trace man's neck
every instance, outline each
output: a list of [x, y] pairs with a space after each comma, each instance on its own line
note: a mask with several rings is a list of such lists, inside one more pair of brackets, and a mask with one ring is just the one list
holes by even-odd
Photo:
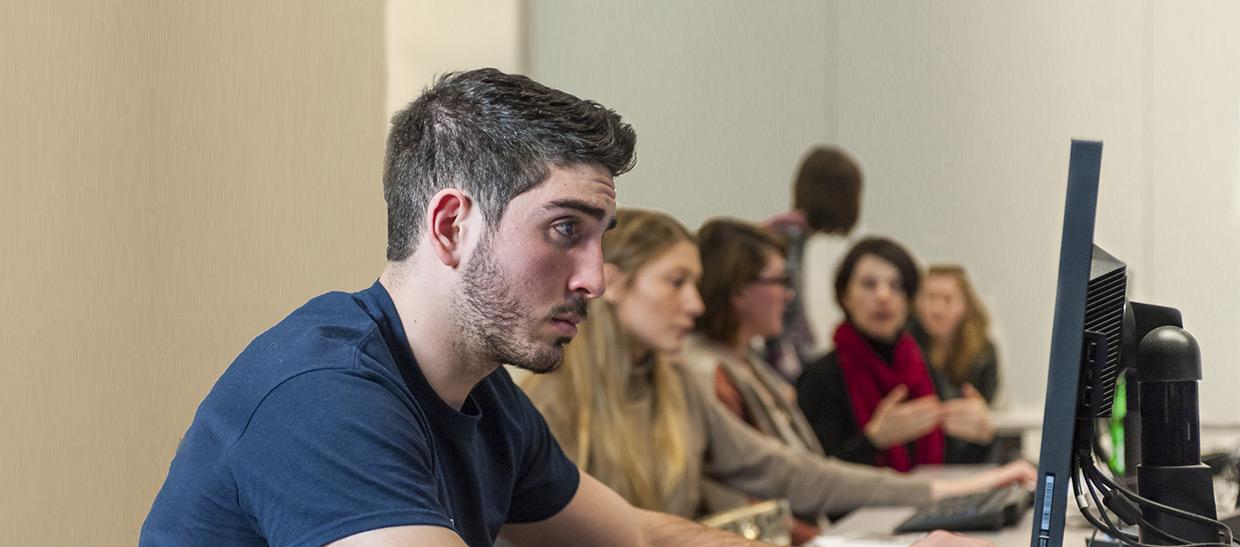
[[445, 318], [449, 316], [451, 287], [417, 276], [408, 270], [409, 266], [389, 264], [379, 279], [394, 303], [416, 364], [427, 381], [439, 397], [452, 408], [460, 410], [470, 392], [483, 379], [499, 366], [494, 363], [485, 363], [473, 356], [462, 355], [453, 327]]

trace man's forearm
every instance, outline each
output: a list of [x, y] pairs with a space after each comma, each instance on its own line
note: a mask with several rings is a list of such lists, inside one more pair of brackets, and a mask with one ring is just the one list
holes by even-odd
[[650, 547], [674, 546], [679, 547], [750, 547], [768, 544], [748, 540], [738, 535], [710, 528], [695, 522], [671, 515], [649, 511], [641, 511], [641, 525], [643, 545]]

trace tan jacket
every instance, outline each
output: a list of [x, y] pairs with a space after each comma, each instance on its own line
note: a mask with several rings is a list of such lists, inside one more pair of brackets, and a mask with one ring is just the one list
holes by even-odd
[[[703, 477], [708, 477], [756, 498], [788, 498], [794, 513], [803, 515], [836, 514], [863, 506], [896, 505], [920, 505], [929, 502], [930, 486], [929, 481], [898, 474], [889, 470], [848, 463], [792, 449], [754, 430], [734, 416], [697, 382], [682, 377], [690, 438], [687, 453], [695, 457], [688, 465], [682, 487], [655, 509], [689, 518], [697, 518], [707, 512], [726, 508], [702, 506]], [[552, 432], [563, 445], [574, 445], [576, 401], [561, 399], [556, 384], [562, 376], [550, 376], [527, 394], [543, 414]], [[635, 373], [626, 407], [637, 424], [634, 429], [643, 432], [653, 465], [659, 465], [660, 454], [654, 444], [652, 411], [653, 401], [649, 370]], [[590, 472], [586, 462], [575, 462]]]
[[748, 364], [730, 352], [722, 345], [699, 335], [694, 335], [689, 338], [680, 360], [688, 373], [702, 386], [709, 386], [713, 393], [717, 373], [721, 371], [742, 396], [747, 416], [758, 430], [781, 441], [786, 445], [803, 449], [821, 456], [825, 453], [814, 431], [799, 408], [791, 398], [792, 390], [785, 380], [763, 360], [757, 352], [750, 352]]

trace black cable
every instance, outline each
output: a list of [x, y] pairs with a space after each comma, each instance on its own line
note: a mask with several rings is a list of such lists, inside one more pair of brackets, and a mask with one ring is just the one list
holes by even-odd
[[[1132, 547], [1230, 547], [1230, 544], [1218, 543], [1194, 543], [1156, 529], [1142, 528], [1144, 530], [1149, 529], [1167, 541], [1172, 541], [1172, 545], [1149, 544], [1142, 542], [1140, 538], [1119, 529], [1107, 518], [1105, 509], [1099, 506], [1099, 512], [1106, 524], [1102, 524], [1094, 520], [1092, 515], [1088, 514], [1086, 508], [1082, 507], [1082, 513], [1097, 529], [1101, 529], [1118, 541]], [[1096, 504], [1100, 504], [1097, 493], [1092, 482], [1087, 482], [1087, 487]]]
[[1231, 540], [1230, 531], [1224, 524], [1216, 520], [1179, 509], [1174, 507], [1168, 506], [1156, 501], [1145, 498], [1123, 486], [1115, 482], [1104, 474], [1092, 463], [1088, 466], [1083, 468], [1087, 473], [1112, 489], [1119, 491], [1135, 502], [1184, 519], [1193, 521], [1225, 531], [1229, 541]]
[[[1105, 523], [1099, 522], [1093, 515], [1088, 512], [1087, 508], [1080, 505], [1080, 498], [1078, 497], [1078, 506], [1081, 510], [1083, 516], [1097, 529], [1101, 529], [1122, 543], [1135, 547], [1167, 547], [1162, 545], [1149, 544], [1141, 542], [1139, 537], [1121, 530], [1111, 522], [1106, 513], [1106, 507], [1099, 498], [1097, 490], [1104, 489], [1082, 475], [1078, 480], [1078, 475], [1074, 474], [1073, 485], [1075, 492], [1080, 493], [1080, 488], [1075, 481], [1080, 480], [1085, 481], [1087, 489], [1098, 508], [1099, 514]], [[1159, 530], [1155, 532], [1168, 541], [1177, 542], [1176, 547], [1230, 547], [1230, 544], [1216, 543], [1192, 543]]]
[[[1175, 545], [1188, 545], [1193, 543], [1191, 541], [1174, 535], [1157, 528], [1151, 523], [1144, 519], [1142, 519], [1139, 525], [1142, 530], [1148, 530], [1157, 535], [1164, 540], [1174, 542]], [[1217, 545], [1226, 547], [1228, 544], [1220, 543], [1212, 543], [1208, 545]]]
[[[1095, 466], [1093, 462], [1082, 458], [1076, 467], [1086, 472], [1086, 485], [1099, 508], [1100, 513], [1107, 524], [1103, 529], [1109, 533], [1117, 532], [1121, 535], [1115, 538], [1120, 541], [1138, 547], [1143, 547], [1148, 545], [1119, 530], [1109, 521], [1103, 508], [1105, 505], [1097, 499], [1093, 478], [1124, 494], [1130, 495], [1135, 501], [1148, 504], [1156, 509], [1173, 514], [1182, 513], [1191, 516], [1190, 520], [1194, 520], [1213, 527], [1222, 527], [1225, 531], [1226, 543], [1219, 542], [1191, 543], [1187, 540], [1175, 536], [1153, 526], [1148, 521], [1142, 520], [1142, 530], [1147, 530], [1161, 537], [1165, 540], [1175, 542], [1181, 547], [1230, 547], [1236, 539], [1231, 536], [1231, 530], [1220, 522], [1198, 515], [1179, 510], [1142, 497], [1115, 483]], [[1098, 522], [1082, 508], [1082, 514], [1096, 527], [1100, 527]], [[1074, 483], [1074, 488], [1079, 494], [1079, 490]]]
[[1098, 508], [1099, 514], [1106, 525], [1105, 531], [1117, 539], [1137, 544], [1141, 544], [1139, 537], [1124, 531], [1114, 524], [1110, 520], [1106, 513], [1106, 507], [1099, 498], [1095, 485], [1087, 478], [1083, 478], [1086, 483], [1086, 487]]
[[1233, 543], [1234, 539], [1230, 528], [1220, 521], [1185, 511], [1145, 498], [1121, 485], [1117, 484], [1099, 470], [1091, 461], [1084, 469], [1087, 474], [1109, 486], [1112, 490], [1117, 490], [1133, 501], [1137, 503], [1183, 519], [1193, 521], [1220, 530], [1226, 541], [1218, 543], [1229, 546]]
[[[1071, 481], [1073, 489], [1076, 494], [1075, 499], [1083, 517], [1097, 530], [1103, 530], [1116, 539], [1121, 542], [1134, 547], [1154, 547], [1141, 543], [1137, 537], [1116, 528], [1109, 523], [1105, 524], [1092, 514], [1086, 505], [1082, 505], [1083, 498], [1078, 481], [1085, 481], [1084, 475], [1073, 472]], [[1105, 508], [1099, 506], [1099, 513], [1105, 516]], [[1076, 471], [1077, 466], [1075, 461], [1072, 466], [1074, 471]], [[1091, 483], [1086, 482], [1086, 486], [1089, 487]]]

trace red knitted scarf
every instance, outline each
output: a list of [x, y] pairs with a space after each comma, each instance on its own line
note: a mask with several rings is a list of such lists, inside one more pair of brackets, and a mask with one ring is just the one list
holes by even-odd
[[[886, 363], [857, 329], [845, 320], [836, 330], [833, 337], [838, 360], [858, 425], [862, 428], [869, 422], [881, 399], [899, 385], [904, 384], [908, 390], [907, 400], [937, 393], [917, 344], [907, 331], [902, 331], [895, 345], [891, 363]], [[910, 456], [904, 444], [898, 444], [878, 453], [876, 465], [889, 467], [904, 472], [919, 464], [939, 464], [944, 462], [945, 440], [942, 429], [936, 428], [929, 433], [913, 441], [915, 457]]]

